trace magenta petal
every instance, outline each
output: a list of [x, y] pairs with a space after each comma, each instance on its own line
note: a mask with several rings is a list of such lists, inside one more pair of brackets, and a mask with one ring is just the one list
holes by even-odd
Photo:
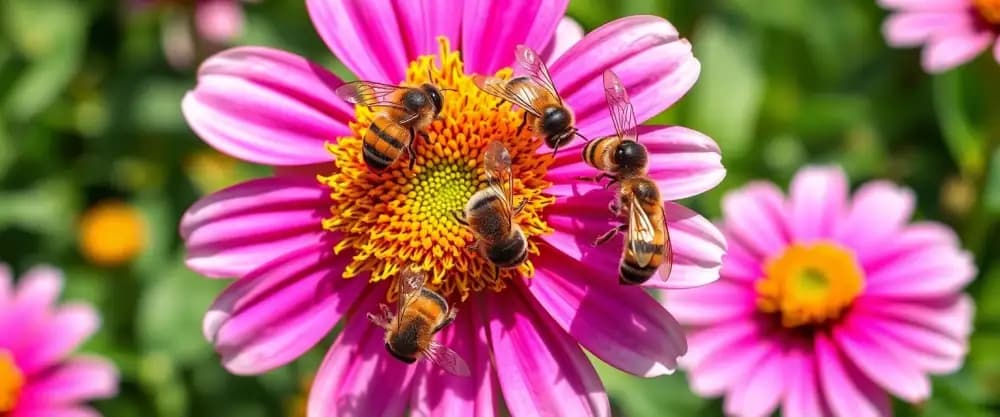
[[417, 417], [490, 417], [497, 415], [496, 409], [498, 393], [494, 381], [486, 327], [481, 318], [481, 312], [477, 311], [484, 301], [476, 294], [467, 303], [472, 311], [461, 311], [453, 324], [440, 332], [436, 337], [439, 342], [452, 349], [468, 363], [471, 371], [471, 376], [466, 377], [456, 376], [425, 364], [415, 391], [413, 415]]
[[820, 385], [832, 411], [839, 417], [875, 417], [891, 415], [891, 406], [888, 396], [869, 379], [858, 371], [851, 362], [847, 361], [838, 351], [834, 344], [825, 333], [818, 333], [815, 340], [816, 363], [819, 369]]
[[545, 48], [538, 52], [545, 60], [548, 65], [552, 65], [563, 53], [583, 38], [585, 34], [584, 29], [577, 21], [570, 17], [566, 16], [561, 19], [557, 27], [554, 35]]
[[365, 317], [366, 312], [377, 312], [377, 302], [383, 301], [384, 291], [370, 291], [363, 301], [359, 302], [347, 320], [343, 330], [328, 352], [316, 375], [310, 392], [307, 416], [337, 417], [373, 416], [388, 417], [402, 417], [411, 399], [412, 382], [416, 370], [425, 364], [408, 365], [392, 357], [384, 348], [384, 332]]
[[905, 256], [898, 257], [867, 272], [865, 293], [875, 296], [890, 297], [930, 297], [950, 294], [961, 290], [975, 277], [976, 267], [970, 254], [955, 248], [931, 248], [921, 251], [915, 251]]
[[[376, 7], [394, 11], [396, 21], [399, 26], [400, 42], [404, 44], [408, 63], [423, 55], [436, 55], [439, 50], [439, 44], [437, 38], [441, 36], [448, 38], [452, 43], [452, 47], [458, 47], [457, 42], [460, 38], [461, 28], [461, 11], [464, 2], [453, 0], [427, 0], [423, 1], [394, 1], [384, 5], [377, 2], [364, 2], [360, 4], [371, 4]], [[393, 31], [389, 33], [380, 33], [380, 37], [393, 36], [397, 32]], [[347, 51], [353, 55], [358, 53], [353, 51]], [[397, 41], [385, 39], [384, 41]], [[370, 71], [367, 67], [364, 71]]]
[[[781, 355], [781, 349], [773, 340], [761, 337], [757, 333], [750, 339], [734, 337], [741, 334], [733, 332], [726, 339], [731, 343], [723, 344], [713, 344], [714, 349], [707, 352], [703, 352], [691, 368], [689, 375], [692, 390], [704, 396], [714, 396], [731, 389], [738, 384], [745, 383], [746, 380], [766, 358], [772, 355]], [[697, 349], [701, 349], [702, 345], [695, 343], [693, 339], [691, 343], [692, 353]]]
[[[732, 345], [747, 345], [756, 344], [756, 340], [763, 339], [762, 330], [757, 322], [748, 317], [742, 319], [734, 320], [711, 326], [692, 328], [688, 335], [689, 352], [680, 359], [681, 366], [689, 370], [699, 366], [710, 358], [716, 355], [722, 350]], [[718, 395], [721, 391], [712, 393], [699, 392], [702, 396]]]
[[[679, 357], [687, 351], [683, 330], [675, 319], [642, 289], [618, 284], [616, 275], [602, 276], [594, 274], [592, 269], [543, 245], [536, 267], [536, 274], [527, 287], [558, 325], [572, 336], [585, 348], [603, 361], [621, 370], [640, 376], [651, 377], [673, 373]], [[630, 306], [627, 310], [622, 310], [621, 305]]]
[[884, 389], [896, 396], [910, 402], [916, 402], [927, 398], [930, 392], [930, 384], [926, 375], [906, 358], [895, 355], [893, 351], [880, 344], [872, 336], [870, 332], [854, 326], [842, 325], [833, 330], [833, 340], [847, 358], [851, 360], [865, 375]]
[[937, 33], [957, 30], [977, 23], [973, 20], [977, 17], [965, 11], [950, 10], [948, 11], [933, 11], [903, 12], [892, 15], [886, 21], [883, 27], [883, 33], [889, 44], [896, 47], [916, 46], [924, 43]]
[[101, 414], [88, 407], [76, 406], [70, 406], [54, 407], [38, 406], [40, 407], [24, 408], [20, 407], [11, 413], [9, 417], [101, 417]]
[[895, 9], [919, 11], [961, 10], [969, 7], [969, 0], [878, 0], [879, 5], [886, 8]]
[[333, 159], [324, 147], [325, 143], [350, 134], [348, 124], [354, 117], [353, 108], [338, 98], [333, 91], [344, 83], [324, 68], [302, 57], [278, 50], [260, 47], [241, 47], [224, 51], [211, 57], [202, 64], [198, 73], [198, 85], [184, 97], [182, 104], [182, 111], [190, 126], [205, 142], [224, 153], [254, 163], [273, 165], [302, 165], [329, 162]]
[[905, 227], [892, 239], [884, 241], [882, 245], [873, 246], [869, 251], [856, 254], [864, 269], [869, 272], [878, 270], [902, 257], [911, 256], [915, 253], [926, 251], [952, 250], [960, 245], [957, 236], [953, 230], [942, 224], [934, 222], [916, 222]]
[[817, 365], [814, 358], [810, 352], [806, 352], [802, 347], [794, 347], [787, 353], [786, 366], [787, 377], [789, 381], [782, 406], [782, 416], [809, 417], [823, 417], [828, 415], [822, 399], [819, 386]]
[[295, 359], [312, 347], [332, 329], [366, 286], [366, 281], [360, 278], [342, 279], [341, 274], [350, 259], [345, 256], [335, 256], [327, 245], [316, 245], [291, 252], [268, 263], [235, 282], [223, 291], [210, 308], [204, 319], [204, 331], [206, 338], [214, 344], [226, 368], [235, 374], [258, 374], [281, 366]]
[[788, 382], [795, 383], [786, 379], [784, 355], [780, 352], [774, 352], [764, 358], [746, 378], [734, 384], [725, 397], [724, 410], [729, 415], [736, 415], [746, 417], [769, 417], [780, 403]]
[[967, 341], [955, 341], [946, 335], [917, 326], [909, 326], [888, 321], [853, 315], [851, 319], [855, 326], [864, 328], [867, 334], [881, 347], [897, 357], [905, 357], [911, 363], [925, 371], [937, 374], [951, 373], [959, 369], [968, 350]]
[[576, 343], [558, 327], [530, 295], [518, 289], [510, 289], [505, 292], [487, 298], [487, 308], [492, 320], [489, 324], [491, 345], [493, 349], [498, 378], [505, 401], [512, 417], [541, 416], [610, 416], [610, 410], [607, 395], [594, 369]]
[[68, 304], [59, 308], [54, 315], [34, 324], [35, 329], [22, 338], [21, 345], [15, 350], [15, 354], [18, 358], [18, 365], [28, 376], [32, 376], [63, 359], [73, 351], [97, 330], [100, 324], [100, 318], [91, 306], [83, 304]]
[[886, 320], [904, 328], [914, 327], [948, 336], [952, 342], [966, 343], [972, 330], [973, 303], [967, 295], [930, 299], [924, 299], [917, 302], [910, 300], [899, 300], [864, 296], [857, 299], [852, 307], [852, 314], [857, 314], [879, 320]]
[[930, 39], [922, 54], [922, 64], [925, 70], [930, 73], [940, 73], [965, 63], [971, 60], [984, 51], [995, 41], [996, 35], [988, 28], [982, 28], [971, 26], [959, 31], [952, 31], [940, 34]]
[[19, 308], [34, 313], [50, 310], [56, 301], [63, 287], [63, 275], [61, 271], [49, 266], [37, 266], [24, 273], [17, 287], [14, 302]]
[[[659, 186], [663, 200], [672, 201], [697, 195], [713, 188], [721, 182], [726, 173], [721, 161], [720, 149], [712, 139], [699, 132], [679, 126], [651, 126], [640, 128], [640, 141], [649, 151], [649, 175]], [[579, 152], [565, 150], [560, 152], [555, 162], [548, 172], [547, 177], [556, 184], [578, 182], [579, 176], [593, 176], [596, 170], [583, 162]]]
[[[613, 216], [606, 206], [613, 198], [613, 192], [595, 184], [586, 182], [553, 185], [546, 191], [558, 199], [548, 211], [546, 221], [556, 231], [542, 237], [555, 248], [575, 259], [587, 259], [592, 267], [603, 270], [602, 275], [617, 276], [618, 260], [621, 255], [621, 239], [614, 239], [596, 248], [592, 246], [593, 240], [621, 221]], [[657, 283], [657, 276], [646, 283], [661, 288], [687, 288], [706, 284], [718, 279], [723, 255], [726, 249], [725, 239], [720, 231], [710, 222], [691, 210], [674, 203], [666, 203], [665, 208], [674, 256], [673, 268], [669, 281]]]
[[[588, 34], [553, 64], [551, 70], [554, 83], [575, 113], [578, 128], [589, 137], [613, 134], [613, 128], [609, 120], [601, 73], [610, 69], [615, 71], [624, 83], [634, 107], [638, 122], [642, 123], [669, 107], [683, 96], [695, 82], [700, 72], [700, 63], [693, 57], [690, 42], [678, 38], [678, 32], [668, 21], [656, 16], [630, 16], [610, 22]], [[582, 146], [580, 140], [573, 147]]]
[[858, 254], [869, 253], [882, 247], [894, 239], [913, 213], [915, 196], [912, 191], [885, 181], [873, 181], [865, 184], [856, 191], [845, 218], [835, 233], [835, 240], [846, 244]]
[[328, 199], [324, 190], [314, 177], [274, 177], [245, 182], [207, 196], [188, 209], [181, 221], [180, 234], [184, 238], [187, 251], [186, 262], [191, 269], [211, 277], [226, 277], [241, 276], [269, 261], [292, 250], [334, 238], [322, 228], [322, 218], [329, 216]]
[[461, 40], [462, 48], [462, 57], [467, 73], [491, 74], [504, 67], [513, 66], [516, 46], [522, 44], [540, 52], [549, 42], [560, 20], [564, 15], [569, 0], [510, 0], [501, 2], [489, 0], [466, 0], [462, 13], [463, 23]]
[[748, 249], [756, 259], [764, 259], [784, 249], [790, 240], [787, 222], [788, 211], [781, 191], [771, 183], [761, 182], [753, 182], [737, 190], [723, 196], [722, 207], [725, 219], [725, 227], [732, 244]]
[[69, 360], [36, 376], [25, 388], [20, 401], [27, 403], [61, 404], [68, 405], [97, 398], [110, 398], [118, 393], [118, 373], [114, 365], [102, 358], [92, 357], [77, 357]]
[[1000, 37], [998, 37], [995, 42], [995, 44], [993, 50], [993, 55], [995, 60], [999, 63], [1000, 63]]
[[732, 320], [739, 320], [752, 315], [756, 310], [756, 294], [751, 286], [724, 279], [709, 285], [697, 288], [662, 292], [663, 304], [677, 320], [687, 326], [700, 326], [716, 324]]
[[846, 176], [841, 168], [834, 166], [813, 166], [801, 169], [792, 180], [790, 188], [789, 224], [791, 233], [797, 241], [804, 242], [831, 237], [845, 211], [848, 188], [848, 184]]
[[[407, 67], [413, 57], [407, 55], [406, 45], [401, 28], [407, 28], [407, 34], [412, 34], [412, 28], [418, 28], [424, 23], [397, 20], [396, 6], [387, 1], [347, 0], [307, 0], [306, 5], [314, 27], [320, 36], [339, 61], [361, 79], [395, 84], [404, 80]], [[407, 15], [403, 19], [422, 19], [422, 15]], [[458, 2], [447, 2], [448, 11]], [[422, 42], [422, 37], [413, 40]]]

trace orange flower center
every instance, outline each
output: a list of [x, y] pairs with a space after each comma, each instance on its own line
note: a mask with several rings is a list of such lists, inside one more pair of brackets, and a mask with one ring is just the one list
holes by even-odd
[[8, 412], [14, 409], [24, 383], [24, 377], [20, 370], [14, 362], [12, 355], [8, 351], [0, 349], [0, 414]]
[[[345, 268], [344, 277], [350, 278], [368, 270], [371, 283], [394, 278], [401, 269], [411, 264], [428, 273], [427, 287], [447, 297], [459, 296], [464, 300], [471, 292], [485, 289], [502, 290], [507, 280], [534, 275], [530, 259], [516, 269], [503, 270], [499, 276], [494, 276], [492, 265], [470, 246], [475, 242], [472, 233], [455, 219], [475, 192], [487, 186], [482, 156], [487, 144], [494, 140], [500, 140], [511, 153], [515, 203], [526, 200], [527, 204], [515, 219], [528, 239], [529, 254], [538, 254], [535, 237], [551, 230], [541, 218], [542, 210], [555, 200], [541, 193], [551, 185], [544, 178], [552, 159], [547, 152], [538, 153], [543, 141], [526, 130], [517, 135], [523, 113], [482, 92], [466, 74], [459, 53], [451, 50], [448, 40], [442, 37], [439, 57], [424, 56], [410, 64], [404, 85], [415, 86], [430, 82], [444, 89], [441, 119], [434, 121], [427, 131], [429, 140], [419, 136], [414, 139], [416, 159], [413, 170], [409, 169], [409, 158], [405, 153], [383, 172], [372, 172], [362, 160], [362, 139], [376, 114], [364, 106], [356, 106], [356, 121], [350, 124], [353, 134], [327, 146], [334, 158], [335, 173], [318, 179], [330, 189], [332, 215], [323, 222], [324, 229], [341, 233], [345, 237], [333, 249], [338, 253], [348, 249], [353, 250], [353, 261]], [[498, 77], [509, 78], [512, 71], [508, 68], [497, 72]]]
[[1000, 24], [1000, 0], [972, 0], [975, 8], [986, 21], [993, 24]]
[[118, 201], [106, 201], [93, 206], [84, 213], [79, 224], [78, 243], [82, 254], [91, 263], [102, 266], [117, 266], [132, 260], [145, 247], [145, 229], [143, 220], [138, 210], [128, 204]]
[[850, 251], [832, 242], [821, 242], [812, 244], [793, 244], [765, 263], [765, 277], [756, 283], [757, 303], [759, 311], [780, 315], [782, 325], [789, 328], [807, 325], [819, 325], [837, 319], [862, 291], [865, 283], [863, 274]]

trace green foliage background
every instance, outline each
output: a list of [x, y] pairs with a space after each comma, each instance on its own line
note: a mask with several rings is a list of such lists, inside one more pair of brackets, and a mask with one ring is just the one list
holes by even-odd
[[[225, 283], [198, 277], [183, 266], [177, 225], [183, 210], [204, 193], [267, 171], [239, 164], [212, 177], [186, 168], [191, 155], [208, 149], [187, 127], [178, 109], [182, 95], [194, 85], [193, 71], [169, 68], [160, 45], [161, 25], [179, 8], [130, 13], [122, 2], [92, 0], [0, 0], [0, 258], [20, 272], [37, 263], [50, 263], [64, 268], [68, 277], [66, 298], [92, 301], [104, 316], [104, 327], [83, 349], [106, 355], [120, 365], [123, 379], [121, 396], [95, 405], [107, 416], [270, 416], [287, 414], [328, 343], [290, 366], [256, 378], [227, 375], [200, 333], [202, 313]], [[935, 378], [934, 398], [917, 407], [897, 404], [898, 416], [986, 416], [1000, 412], [1000, 248], [997, 224], [1000, 210], [1000, 67], [988, 55], [943, 75], [929, 76], [919, 68], [919, 51], [888, 49], [879, 30], [886, 13], [869, 0], [819, 1], [785, 0], [636, 0], [620, 3], [595, 0], [572, 0], [569, 13], [589, 30], [624, 15], [648, 13], [667, 17], [690, 39], [703, 66], [700, 80], [686, 98], [655, 120], [689, 126], [707, 133], [721, 144], [728, 176], [719, 188], [688, 202], [710, 217], [718, 217], [721, 194], [752, 179], [768, 179], [785, 187], [793, 172], [806, 163], [843, 164], [855, 184], [875, 177], [888, 178], [916, 189], [919, 202], [916, 218], [940, 220], [953, 226], [976, 257], [981, 274], [969, 290], [977, 299], [976, 329], [965, 369], [954, 375]], [[122, 198], [140, 208], [150, 229], [147, 249], [128, 266], [109, 269], [89, 265], [76, 247], [76, 223], [84, 208], [105, 198]], [[618, 416], [720, 416], [720, 402], [693, 397], [682, 374], [644, 381], [598, 364]], [[268, 0], [248, 6], [245, 33], [233, 43], [274, 46], [307, 56], [348, 77], [316, 36], [301, 1]]]

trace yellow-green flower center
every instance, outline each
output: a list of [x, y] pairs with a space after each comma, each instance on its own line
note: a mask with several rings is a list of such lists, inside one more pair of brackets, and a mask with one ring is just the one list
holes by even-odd
[[793, 244], [765, 263], [765, 277], [756, 283], [758, 309], [766, 313], [780, 314], [781, 324], [786, 327], [796, 327], [806, 325], [818, 325], [837, 319], [862, 291], [864, 286], [864, 276], [850, 251], [829, 241], [810, 244]]
[[22, 373], [15, 363], [11, 354], [5, 350], [0, 349], [0, 415], [13, 410], [17, 403], [18, 398], [25, 381]]
[[975, 8], [986, 21], [993, 24], [1000, 24], [1000, 0], [973, 0], [973, 4]]
[[[495, 140], [501, 141], [511, 153], [515, 203], [526, 199], [528, 203], [515, 219], [528, 238], [530, 254], [538, 254], [534, 237], [551, 231], [541, 218], [542, 210], [555, 199], [541, 194], [551, 184], [543, 178], [553, 159], [545, 152], [538, 152], [543, 141], [526, 131], [516, 134], [524, 113], [479, 90], [464, 69], [459, 53], [451, 50], [447, 39], [442, 39], [439, 57], [425, 56], [410, 64], [404, 85], [415, 86], [430, 82], [444, 89], [442, 116], [429, 127], [427, 140], [419, 135], [415, 140], [416, 161], [412, 171], [405, 153], [384, 172], [372, 172], [362, 160], [362, 139], [376, 113], [364, 106], [356, 107], [356, 122], [351, 124], [353, 135], [339, 138], [327, 147], [334, 157], [335, 172], [318, 179], [331, 190], [331, 216], [324, 220], [324, 228], [342, 234], [343, 238], [334, 249], [337, 253], [347, 251], [354, 257], [343, 274], [346, 279], [369, 271], [371, 283], [394, 278], [401, 269], [412, 264], [428, 272], [427, 286], [447, 297], [464, 298], [472, 292], [489, 288], [498, 291], [506, 287], [506, 280], [534, 275], [531, 259], [515, 269], [505, 270], [498, 276], [493, 275], [493, 266], [476, 251], [469, 248], [475, 242], [471, 231], [454, 219], [475, 192], [487, 186], [482, 157], [486, 145]], [[504, 78], [510, 77], [511, 69], [505, 68], [494, 75]]]

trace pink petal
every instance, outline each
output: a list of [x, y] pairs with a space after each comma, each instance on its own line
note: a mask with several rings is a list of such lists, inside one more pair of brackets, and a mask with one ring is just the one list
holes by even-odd
[[752, 287], [729, 280], [722, 280], [711, 285], [690, 289], [662, 292], [663, 304], [677, 320], [686, 326], [702, 326], [716, 324], [745, 317], [752, 316], [756, 310], [756, 294]]
[[872, 336], [871, 332], [852, 326], [843, 325], [834, 329], [832, 335], [834, 341], [846, 357], [854, 363], [867, 377], [892, 394], [910, 402], [916, 402], [927, 398], [930, 392], [929, 379], [913, 364], [907, 362], [905, 357], [896, 356], [893, 351], [880, 344]]
[[830, 414], [826, 409], [819, 391], [818, 370], [813, 356], [802, 347], [794, 347], [786, 353], [786, 370], [788, 380], [786, 394], [783, 400], [782, 411], [782, 416], [809, 417], [822, 417]]
[[[620, 370], [644, 377], [652, 377], [674, 373], [678, 359], [687, 349], [683, 331], [678, 322], [651, 297], [641, 289], [619, 285], [617, 275], [598, 275], [578, 261], [543, 246], [536, 267], [536, 274], [527, 287], [558, 325], [598, 358]], [[627, 311], [622, 309], [623, 304], [629, 306]]]
[[889, 44], [895, 47], [904, 47], [921, 45], [929, 40], [938, 33], [954, 31], [977, 24], [969, 12], [949, 10], [950, 11], [935, 11], [901, 12], [890, 16], [883, 25], [883, 33]]
[[[421, 27], [422, 23], [399, 21], [394, 5], [386, 1], [346, 0], [337, 1], [327, 0], [307, 0], [306, 5], [313, 24], [317, 32], [339, 61], [361, 79], [396, 84], [405, 79], [405, 72], [413, 57], [407, 55], [406, 45], [401, 28]], [[459, 2], [446, 2], [449, 12]], [[413, 15], [404, 16], [403, 19], [415, 19], [424, 15]], [[413, 41], [423, 40], [422, 36]]]
[[913, 212], [915, 196], [912, 191], [885, 181], [874, 181], [865, 184], [857, 190], [844, 219], [835, 232], [835, 240], [846, 244], [857, 253], [866, 253], [883, 247], [897, 236], [901, 228], [906, 225]]
[[919, 11], [949, 10], [964, 9], [968, 8], [969, 4], [969, 0], [878, 0], [879, 5], [885, 8]]
[[780, 351], [776, 351], [762, 359], [752, 372], [742, 380], [734, 384], [727, 394], [724, 403], [724, 409], [727, 414], [748, 417], [769, 417], [780, 403], [785, 390], [786, 380], [786, 374], [784, 356]]
[[[595, 184], [587, 182], [575, 182], [568, 185], [561, 184], [550, 187], [547, 192], [558, 200], [548, 210], [546, 220], [556, 231], [542, 237], [554, 247], [575, 259], [586, 259], [589, 264], [607, 276], [617, 276], [618, 262], [621, 255], [621, 239], [614, 239], [598, 247], [592, 247], [593, 240], [620, 222], [607, 210], [607, 205], [613, 198], [613, 192]], [[646, 284], [664, 288], [689, 288], [718, 280], [723, 255], [726, 249], [725, 239], [715, 226], [693, 211], [674, 203], [666, 203], [665, 208], [673, 253], [673, 268], [669, 280], [663, 283], [655, 277]]]
[[489, 0], [467, 0], [465, 4], [462, 17], [464, 23], [462, 29], [462, 56], [466, 72], [473, 73], [491, 74], [499, 69], [514, 65], [516, 45], [523, 44], [537, 51], [541, 51], [549, 42], [566, 10], [568, 0], [511, 0], [500, 2]]
[[260, 47], [241, 47], [224, 51], [211, 57], [202, 64], [198, 73], [198, 85], [184, 97], [181, 110], [192, 129], [207, 143], [223, 153], [254, 163], [274, 165], [303, 165], [332, 161], [332, 156], [324, 149], [324, 144], [351, 133], [347, 125], [354, 117], [353, 108], [334, 94], [334, 90], [344, 82], [320, 66], [302, 57], [278, 50]]
[[950, 32], [938, 35], [930, 39], [923, 51], [922, 64], [925, 70], [930, 73], [940, 73], [970, 61], [989, 47], [996, 38], [995, 34], [987, 28], [968, 27], [963, 30]]
[[310, 392], [307, 416], [339, 417], [369, 416], [402, 417], [411, 399], [412, 382], [417, 368], [424, 365], [408, 365], [392, 357], [384, 348], [384, 332], [365, 318], [365, 313], [377, 311], [377, 304], [384, 301], [384, 288], [372, 291], [359, 303], [347, 320], [343, 330], [328, 352], [317, 373]]
[[36, 407], [27, 407], [19, 406], [18, 409], [12, 412], [9, 417], [101, 417], [101, 414], [88, 407], [76, 406], [52, 407], [47, 407], [43, 405], [39, 405]]
[[731, 241], [750, 251], [755, 259], [763, 260], [783, 250], [791, 240], [788, 223], [788, 209], [781, 191], [771, 183], [763, 182], [752, 182], [740, 189], [727, 193], [722, 201], [726, 232]]
[[115, 366], [105, 359], [96, 357], [81, 357], [71, 359], [46, 372], [40, 374], [27, 385], [22, 393], [21, 401], [28, 403], [53, 404], [71, 405], [97, 398], [109, 398], [117, 395], [119, 375]]
[[[713, 188], [721, 182], [726, 172], [721, 162], [720, 148], [712, 139], [696, 131], [678, 126], [651, 126], [640, 128], [640, 141], [647, 148], [649, 155], [649, 177], [658, 183], [663, 199], [669, 201], [685, 198], [700, 194]], [[580, 176], [593, 176], [596, 170], [583, 162], [580, 152], [568, 151], [561, 151], [547, 175], [549, 179], [555, 183], [567, 183], [578, 182]]]
[[456, 376], [435, 368], [424, 365], [425, 371], [420, 373], [420, 381], [416, 387], [413, 415], [420, 417], [492, 417], [497, 415], [498, 392], [493, 379], [493, 371], [486, 332], [487, 328], [481, 319], [479, 306], [486, 302], [475, 295], [468, 302], [471, 311], [461, 311], [453, 324], [439, 333], [437, 340], [454, 350], [469, 364], [472, 376], [466, 377]]
[[766, 259], [763, 255], [755, 253], [748, 247], [749, 243], [737, 238], [731, 233], [733, 232], [726, 230], [727, 242], [727, 251], [723, 259], [723, 266], [720, 274], [724, 278], [750, 285], [763, 276], [763, 264]]
[[21, 308], [34, 312], [48, 311], [53, 307], [63, 287], [63, 272], [51, 266], [37, 266], [24, 273], [17, 287], [14, 302]]
[[834, 166], [813, 166], [801, 169], [792, 180], [790, 188], [789, 224], [791, 233], [795, 240], [807, 242], [813, 240], [831, 237], [845, 211], [848, 188], [848, 184], [846, 176], [841, 168]]
[[[691, 366], [689, 374], [691, 389], [702, 396], [715, 396], [732, 389], [737, 385], [745, 382], [767, 357], [774, 355], [781, 355], [781, 347], [770, 338], [754, 331], [749, 338], [737, 338], [738, 333], [732, 332], [726, 335], [727, 344], [714, 344], [710, 345], [713, 349], [709, 352], [703, 352], [701, 357]], [[692, 340], [691, 344], [692, 350], [701, 348]]]
[[[680, 361], [681, 366], [689, 371], [694, 368], [700, 366], [711, 358], [719, 355], [722, 350], [735, 345], [748, 346], [756, 344], [758, 340], [766, 340], [762, 327], [754, 316], [746, 316], [741, 318], [705, 327], [694, 327], [688, 334], [689, 351]], [[714, 396], [722, 393], [721, 389], [716, 392], [698, 392], [703, 396]], [[702, 289], [693, 289], [685, 291], [699, 291]]]
[[839, 353], [836, 346], [825, 333], [819, 332], [816, 336], [815, 342], [816, 362], [819, 369], [820, 385], [832, 411], [839, 417], [875, 417], [891, 415], [891, 404], [885, 392], [877, 387], [872, 381], [858, 371], [854, 365]]
[[487, 307], [492, 320], [489, 324], [491, 345], [493, 349], [498, 378], [505, 401], [512, 417], [541, 416], [610, 416], [610, 410], [607, 396], [595, 371], [581, 350], [566, 333], [562, 331], [531, 297], [520, 290], [511, 290], [487, 298]]
[[[679, 38], [677, 30], [666, 20], [653, 16], [630, 16], [610, 22], [590, 33], [567, 51], [550, 67], [554, 84], [576, 115], [576, 125], [587, 137], [597, 137], [614, 133], [608, 115], [601, 74], [608, 69], [614, 70], [624, 83], [634, 107], [637, 120], [642, 123], [671, 106], [691, 88], [700, 73], [700, 63], [693, 57], [689, 41]], [[566, 151], [582, 146], [582, 141], [575, 141]]]
[[856, 314], [880, 320], [886, 320], [904, 328], [917, 327], [922, 329], [946, 335], [954, 342], [965, 343], [972, 331], [972, 323], [973, 307], [971, 299], [965, 294], [955, 296], [920, 300], [916, 302], [909, 300], [900, 300], [863, 296], [857, 299], [852, 306], [851, 314]]
[[951, 250], [959, 245], [958, 237], [952, 229], [940, 223], [932, 222], [917, 222], [904, 227], [893, 239], [884, 241], [882, 245], [877, 245], [864, 252], [855, 253], [858, 259], [866, 271], [874, 271], [878, 270], [902, 257], [911, 256], [915, 253], [926, 251], [934, 251]]
[[915, 251], [905, 256], [898, 257], [881, 265], [876, 269], [867, 271], [865, 293], [875, 296], [888, 297], [928, 297], [951, 294], [960, 291], [975, 277], [976, 269], [971, 254], [954, 248], [931, 248], [921, 251]]
[[538, 53], [545, 59], [547, 64], [551, 66], [563, 53], [583, 38], [585, 34], [584, 30], [578, 22], [569, 16], [565, 16], [559, 22], [554, 35], [545, 48]]
[[994, 59], [999, 63], [1000, 63], [1000, 38], [999, 36], [995, 42], [995, 44], [993, 50]]
[[314, 177], [275, 177], [248, 181], [212, 194], [200, 200], [188, 209], [181, 221], [180, 234], [184, 238], [187, 251], [186, 262], [190, 268], [202, 274], [213, 277], [241, 276], [269, 261], [292, 250], [333, 239], [333, 235], [322, 228], [322, 219], [329, 216], [329, 201], [323, 188]]
[[0, 262], [0, 307], [4, 306], [13, 299], [14, 294], [13, 281], [13, 277], [9, 265]]
[[19, 366], [28, 376], [32, 376], [66, 357], [96, 331], [100, 325], [100, 318], [91, 306], [83, 304], [67, 304], [56, 311], [55, 315], [40, 322], [35, 323], [28, 336], [22, 335], [22, 344], [14, 352], [18, 358]]
[[259, 374], [289, 363], [311, 348], [332, 329], [366, 286], [366, 281], [361, 278], [346, 280], [340, 276], [350, 259], [346, 256], [336, 256], [328, 246], [322, 245], [307, 247], [278, 258], [232, 283], [214, 302], [203, 320], [205, 337], [214, 344], [226, 368], [236, 374]]
[[[945, 335], [917, 326], [912, 326], [853, 314], [850, 319], [852, 325], [861, 328], [881, 347], [897, 357], [904, 358], [909, 362], [925, 371], [938, 374], [951, 373], [958, 370], [961, 366], [969, 347], [965, 340], [959, 341], [954, 340]], [[971, 322], [971, 316], [965, 319]]]
[[242, 30], [243, 22], [243, 14], [242, 7], [238, 0], [200, 0], [195, 3], [195, 14], [196, 26], [200, 35], [211, 42], [224, 43], [239, 35]]
[[[374, 6], [395, 10], [395, 16], [398, 20], [401, 37], [400, 41], [405, 45], [407, 58], [410, 62], [423, 55], [436, 55], [439, 50], [439, 44], [437, 38], [441, 36], [448, 38], [452, 43], [452, 48], [457, 48], [461, 30], [461, 11], [464, 2], [452, 0], [404, 1], [396, 0], [390, 4]], [[368, 67], [363, 71], [372, 71]], [[348, 52], [357, 55], [354, 51]], [[373, 4], [377, 2], [368, 2]]]

